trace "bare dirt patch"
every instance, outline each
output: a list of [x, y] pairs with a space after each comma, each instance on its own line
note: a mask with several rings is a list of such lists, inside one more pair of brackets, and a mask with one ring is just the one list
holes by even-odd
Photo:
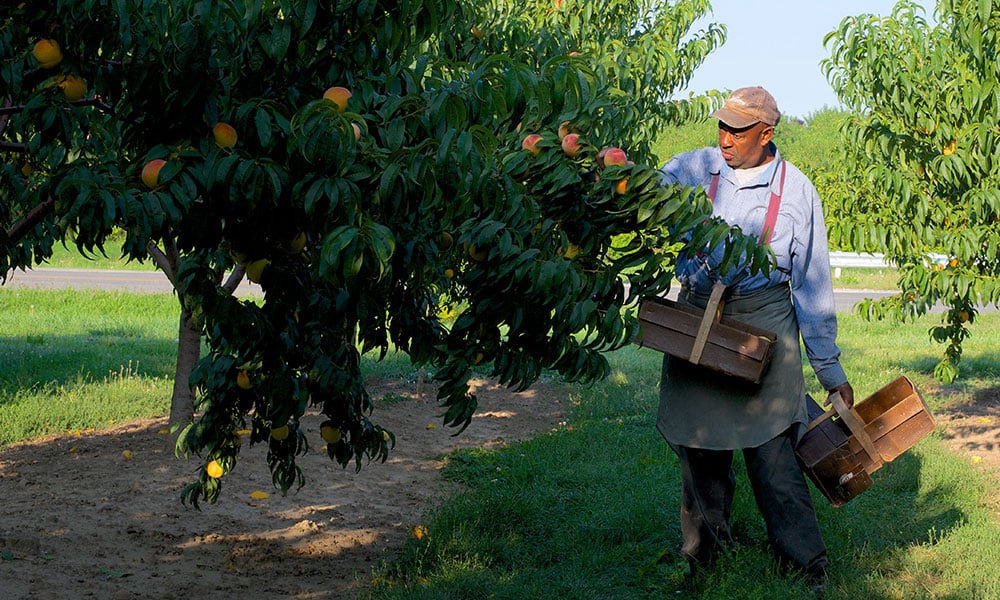
[[[366, 465], [360, 473], [339, 469], [317, 447], [300, 460], [308, 479], [306, 488], [283, 497], [272, 488], [261, 447], [247, 448], [234, 472], [226, 476], [221, 500], [199, 512], [179, 504], [179, 491], [192, 480], [199, 461], [175, 459], [165, 442], [163, 419], [133, 422], [105, 430], [49, 437], [3, 448], [0, 456], [0, 599], [100, 598], [104, 599], [218, 597], [315, 599], [355, 597], [370, 586], [373, 566], [399, 551], [427, 511], [458, 488], [439, 477], [443, 454], [459, 448], [494, 446], [540, 434], [564, 421], [569, 401], [564, 387], [540, 383], [520, 395], [482, 382], [477, 392], [481, 404], [471, 426], [459, 436], [442, 425], [435, 400], [415, 400], [412, 382], [383, 382], [370, 386], [375, 399], [390, 394], [404, 399], [378, 407], [377, 421], [397, 434], [398, 445], [387, 463]], [[934, 415], [947, 442], [979, 468], [1000, 474], [1000, 390], [991, 390], [967, 404], [952, 405]], [[311, 439], [318, 440], [319, 415], [307, 415], [302, 422]], [[269, 499], [252, 499], [253, 491], [270, 492]]]
[[[947, 405], [935, 415], [938, 428], [949, 447], [959, 452], [977, 467], [1000, 477], [1000, 388], [987, 388], [977, 393], [975, 397], [967, 401], [951, 403]], [[1000, 503], [1000, 490], [995, 494], [998, 505]]]
[[[528, 438], [557, 426], [565, 418], [566, 389], [540, 382], [521, 394], [481, 382], [477, 394], [480, 404], [472, 423], [460, 436], [440, 422], [441, 409], [431, 395], [426, 401], [413, 398], [412, 384], [385, 383], [370, 387], [374, 399], [388, 394], [408, 398], [377, 409], [376, 420], [397, 435], [397, 446], [387, 462], [342, 470], [318, 447], [299, 459], [307, 477], [307, 487], [283, 497], [272, 487], [262, 447], [245, 448], [237, 468], [225, 477], [221, 500], [198, 511], [180, 505], [179, 493], [193, 479], [199, 460], [178, 460], [167, 446], [166, 419], [131, 422], [106, 430], [48, 437], [0, 449], [0, 597], [7, 599], [240, 597], [245, 598], [352, 598], [371, 583], [373, 565], [401, 548], [428, 509], [457, 489], [439, 476], [443, 454], [459, 448], [491, 446]], [[302, 423], [314, 446], [319, 444], [319, 415], [306, 415]], [[253, 499], [254, 491], [270, 492], [269, 499]]]

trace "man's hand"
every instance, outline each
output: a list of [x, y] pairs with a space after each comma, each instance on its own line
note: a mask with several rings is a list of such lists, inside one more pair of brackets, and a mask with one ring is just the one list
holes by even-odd
[[827, 398], [825, 404], [828, 407], [831, 403], [830, 397], [835, 393], [840, 393], [842, 399], [847, 407], [852, 407], [854, 403], [854, 392], [850, 382], [846, 382], [830, 390]]

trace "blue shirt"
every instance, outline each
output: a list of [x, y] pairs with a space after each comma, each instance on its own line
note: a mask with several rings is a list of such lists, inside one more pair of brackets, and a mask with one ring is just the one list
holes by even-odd
[[676, 277], [683, 286], [699, 294], [708, 295], [714, 282], [721, 279], [727, 286], [729, 294], [746, 295], [790, 282], [797, 320], [808, 359], [821, 385], [829, 390], [848, 381], [839, 359], [840, 351], [836, 343], [837, 323], [830, 270], [828, 243], [820, 198], [813, 184], [799, 169], [786, 161], [784, 184], [780, 186], [780, 155], [772, 143], [775, 157], [759, 179], [741, 186], [733, 169], [727, 165], [718, 147], [705, 148], [677, 155], [660, 168], [665, 182], [709, 189], [714, 175], [719, 175], [712, 213], [745, 232], [758, 237], [763, 229], [772, 191], [781, 194], [781, 203], [770, 244], [776, 258], [769, 274], [750, 274], [749, 268], [735, 269], [723, 276], [717, 271], [723, 255], [723, 247], [683, 250], [677, 260]]

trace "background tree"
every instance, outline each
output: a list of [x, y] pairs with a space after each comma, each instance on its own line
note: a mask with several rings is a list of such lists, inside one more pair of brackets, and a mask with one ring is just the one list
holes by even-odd
[[[883, 252], [899, 270], [900, 294], [862, 307], [873, 318], [918, 316], [940, 301], [948, 307], [942, 323], [929, 331], [934, 340], [948, 344], [934, 375], [947, 382], [957, 377], [962, 345], [976, 316], [976, 306], [1000, 301], [1000, 165], [997, 161], [1000, 63], [996, 54], [1000, 24], [1000, 1], [940, 0], [936, 12], [937, 26], [929, 26], [918, 5], [899, 1], [890, 17], [867, 15], [845, 19], [826, 39], [832, 55], [823, 63], [829, 80], [851, 113], [845, 124], [845, 165], [851, 189], [833, 215], [831, 236], [854, 250]], [[932, 253], [945, 256], [940, 260], [931, 259]]]
[[[834, 215], [843, 215], [841, 209], [850, 189], [844, 185], [845, 171], [840, 155], [841, 141], [840, 131], [848, 115], [847, 111], [825, 107], [806, 116], [802, 119], [789, 119], [779, 125], [776, 141], [784, 155], [808, 175], [820, 194], [828, 221], [832, 220]], [[844, 250], [841, 239], [833, 237], [830, 241], [831, 249]]]
[[[708, 9], [708, 2], [611, 1], [600, 11], [579, 2], [484, 3], [471, 8], [451, 0], [322, 3], [315, 0], [132, 2], [88, 0], [58, 7], [5, 3], [0, 36], [4, 109], [0, 132], [5, 158], [1, 173], [4, 272], [45, 260], [56, 242], [72, 242], [83, 252], [99, 252], [115, 226], [127, 231], [124, 253], [137, 261], [157, 246], [192, 323], [207, 341], [209, 353], [194, 365], [190, 380], [197, 392], [197, 418], [178, 437], [178, 451], [203, 456], [203, 468], [181, 499], [214, 501], [241, 448], [241, 430], [250, 429], [250, 443], [265, 443], [274, 483], [283, 491], [304, 481], [294, 457], [309, 447], [299, 422], [309, 406], [319, 407], [326, 452], [341, 465], [386, 459], [394, 437], [375, 423], [359, 360], [364, 352], [404, 351], [416, 365], [432, 367], [446, 424], [466, 426], [477, 405], [467, 383], [475, 366], [513, 388], [527, 387], [547, 368], [573, 381], [593, 381], [609, 371], [602, 353], [632, 341], [630, 308], [641, 295], [668, 288], [675, 244], [694, 228], [693, 244], [730, 242], [731, 261], [744, 256], [759, 266], [767, 255], [752, 240], [709, 218], [704, 196], [661, 186], [647, 146], [663, 127], [709, 110], [709, 99], [662, 104], [723, 37], [718, 27], [692, 33], [690, 25]], [[264, 289], [262, 302], [235, 298], [220, 278], [237, 264]], [[564, 45], [571, 39], [605, 39], [604, 45]], [[445, 306], [456, 307], [453, 322], [440, 317]], [[620, 153], [600, 150], [622, 146], [637, 164]]]

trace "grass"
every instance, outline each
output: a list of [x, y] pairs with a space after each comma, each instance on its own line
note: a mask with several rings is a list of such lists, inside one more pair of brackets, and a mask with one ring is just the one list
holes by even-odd
[[77, 269], [131, 270], [142, 271], [154, 271], [156, 267], [150, 259], [140, 263], [123, 259], [121, 250], [124, 239], [124, 232], [118, 231], [108, 239], [104, 249], [104, 255], [99, 254], [88, 257], [84, 256], [73, 246], [65, 247], [58, 245], [53, 248], [53, 256], [41, 267]]
[[[25, 439], [76, 430], [104, 427], [132, 419], [163, 416], [169, 412], [176, 358], [179, 309], [176, 298], [168, 294], [138, 294], [102, 291], [54, 291], [19, 288], [0, 291], [0, 446]], [[367, 374], [375, 378], [416, 380], [417, 371], [403, 355], [390, 355], [385, 361], [368, 364]], [[375, 399], [381, 407], [401, 400], [392, 396]]]
[[69, 430], [100, 427], [134, 418], [166, 414], [169, 408], [176, 354], [176, 338], [179, 310], [176, 299], [169, 295], [140, 295], [112, 292], [68, 291], [42, 291], [27, 289], [0, 289], [0, 420], [0, 445], [27, 438]]
[[[463, 484], [463, 491], [426, 515], [426, 537], [410, 539], [403, 553], [377, 566], [371, 599], [580, 598], [790, 599], [806, 597], [802, 583], [778, 570], [764, 544], [764, 530], [740, 467], [733, 525], [739, 545], [711, 571], [686, 583], [679, 548], [677, 461], [653, 427], [659, 375], [659, 354], [632, 346], [610, 355], [614, 375], [594, 386], [563, 386], [571, 411], [565, 425], [536, 438], [494, 450], [467, 450], [450, 455], [444, 476]], [[176, 343], [177, 301], [168, 295], [2, 290], [0, 302], [0, 444], [49, 433], [102, 426], [127, 419], [163, 415], [168, 407]], [[934, 433], [874, 475], [876, 485], [844, 507], [835, 509], [816, 495], [819, 516], [832, 560], [829, 598], [920, 599], [1000, 598], [1000, 534], [995, 477], [972, 468], [966, 457], [950, 451]], [[927, 330], [939, 317], [930, 314], [912, 324], [868, 323], [853, 315], [841, 316], [841, 341], [845, 364], [860, 397], [902, 374], [913, 379], [935, 411], [947, 403], [974, 399], [997, 385], [1000, 363], [1000, 314], [980, 314], [962, 359], [963, 377], [951, 385], [935, 384], [930, 373], [943, 347], [928, 341]], [[386, 362], [365, 365], [375, 378], [413, 378], [417, 374], [403, 357], [392, 356]], [[809, 370], [810, 392], [820, 393]]]
[[836, 277], [836, 269], [832, 270], [834, 286], [838, 288], [880, 290], [888, 290], [897, 289], [897, 274], [895, 269], [883, 268], [842, 268], [839, 277]]
[[[810, 597], [802, 582], [779, 571], [764, 543], [766, 534], [737, 458], [738, 493], [732, 521], [739, 545], [710, 572], [685, 583], [684, 562], [679, 555], [678, 462], [654, 428], [660, 356], [647, 350], [628, 348], [613, 355], [614, 376], [593, 387], [566, 387], [574, 407], [566, 426], [529, 441], [494, 450], [466, 450], [451, 455], [444, 476], [464, 484], [467, 489], [427, 516], [427, 536], [410, 540], [404, 555], [379, 566], [371, 599], [578, 598], [794, 599]], [[832, 508], [817, 492], [815, 501], [831, 558], [831, 580], [827, 598], [916, 599], [971, 599], [1000, 597], [1000, 526], [994, 476], [971, 469], [967, 458], [951, 452], [935, 433], [873, 475], [877, 484], [842, 508]], [[1000, 339], [1000, 314], [983, 315], [963, 359], [965, 377], [949, 387], [933, 383], [931, 372], [940, 348], [927, 340], [926, 332], [935, 317], [928, 316], [911, 325], [869, 323], [846, 314], [841, 321], [844, 362], [862, 398], [901, 374], [909, 376], [923, 390], [932, 410], [997, 385]]]

